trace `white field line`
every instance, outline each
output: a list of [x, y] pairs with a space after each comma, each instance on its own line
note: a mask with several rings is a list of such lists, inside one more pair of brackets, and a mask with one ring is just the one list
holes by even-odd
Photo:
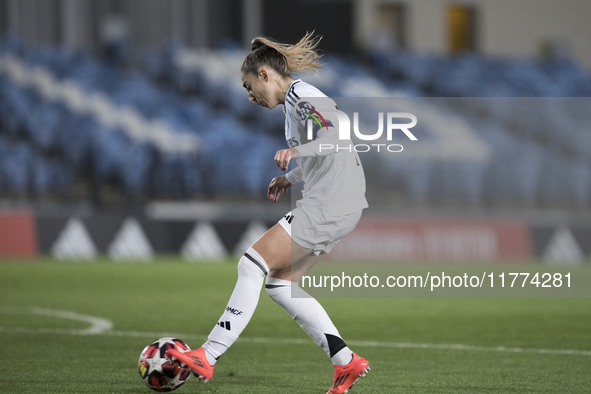
[[[0, 313], [13, 313], [43, 315], [87, 322], [91, 323], [91, 327], [83, 329], [36, 328], [18, 327], [0, 327], [0, 332], [10, 332], [32, 334], [92, 335], [102, 335], [156, 339], [164, 337], [175, 337], [183, 340], [190, 339], [205, 341], [208, 336], [183, 333], [112, 330], [113, 323], [106, 319], [64, 311], [36, 308], [17, 308], [0, 306]], [[523, 353], [566, 355], [591, 356], [591, 351], [587, 350], [553, 349], [543, 349], [497, 346], [482, 346], [458, 344], [405, 343], [399, 342], [364, 341], [347, 340], [347, 344], [356, 347], [369, 347], [392, 348], [449, 350], [492, 352]], [[238, 341], [249, 343], [276, 344], [309, 345], [314, 344], [310, 339], [288, 338], [270, 338], [240, 337]]]
[[[0, 313], [21, 314], [31, 314], [35, 315], [56, 317], [65, 319], [85, 322], [90, 323], [90, 327], [83, 329], [72, 329], [68, 330], [64, 329], [56, 329], [64, 333], [69, 333], [81, 335], [87, 335], [100, 334], [113, 328], [113, 323], [109, 320], [103, 318], [79, 314], [73, 312], [39, 308], [23, 308], [0, 306]], [[51, 329], [36, 329], [39, 330], [53, 330]]]

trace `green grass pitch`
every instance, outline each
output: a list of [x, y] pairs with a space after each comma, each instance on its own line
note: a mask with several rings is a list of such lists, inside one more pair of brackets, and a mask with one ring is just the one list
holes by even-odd
[[[153, 264], [96, 262], [92, 263], [61, 263], [43, 259], [33, 262], [0, 262], [0, 393], [149, 393], [137, 374], [137, 359], [141, 350], [161, 333], [176, 333], [193, 348], [199, 347], [221, 314], [234, 286], [236, 275], [235, 263], [211, 264], [186, 264], [175, 258], [162, 258]], [[591, 299], [430, 299], [320, 299], [352, 350], [369, 359], [372, 371], [352, 388], [354, 393], [591, 393]], [[258, 308], [250, 324], [236, 343], [219, 361], [213, 380], [206, 384], [191, 379], [177, 393], [326, 393], [332, 382], [333, 368], [328, 358], [263, 290]], [[46, 308], [99, 317], [112, 321], [114, 330], [96, 335], [78, 335], [46, 329], [85, 329], [88, 323], [56, 317], [31, 314], [31, 308]], [[491, 350], [498, 346], [525, 349], [560, 349], [577, 350], [574, 354], [539, 353]], [[436, 346], [448, 344], [472, 345], [468, 350]], [[361, 341], [381, 341], [383, 345], [356, 343]], [[414, 344], [430, 344], [422, 349]]]

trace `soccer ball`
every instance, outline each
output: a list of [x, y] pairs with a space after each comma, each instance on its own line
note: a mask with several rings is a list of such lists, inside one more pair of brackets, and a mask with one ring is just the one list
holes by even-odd
[[192, 350], [183, 341], [170, 337], [166, 337], [158, 340], [145, 347], [140, 356], [138, 362], [138, 371], [142, 380], [148, 388], [158, 392], [170, 392], [180, 387], [190, 378], [191, 374], [188, 370], [182, 368], [177, 364], [165, 358], [166, 350], [175, 348], [181, 352], [186, 352]]

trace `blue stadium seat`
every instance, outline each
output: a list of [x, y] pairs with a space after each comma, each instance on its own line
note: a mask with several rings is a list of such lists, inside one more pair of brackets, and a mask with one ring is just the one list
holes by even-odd
[[[163, 50], [143, 52], [140, 73], [126, 71], [115, 65], [99, 61], [89, 54], [63, 47], [41, 46], [29, 49], [15, 35], [5, 35], [0, 42], [0, 54], [9, 53], [21, 57], [29, 67], [45, 66], [57, 79], [73, 81], [86, 94], [100, 93], [119, 108], [129, 108], [140, 113], [147, 119], [166, 124], [173, 133], [190, 132], [200, 138], [200, 154], [167, 154], [156, 151], [153, 145], [132, 141], [124, 131], [102, 123], [82, 109], [71, 109], [62, 103], [47, 100], [34, 89], [16, 84], [0, 73], [0, 192], [25, 193], [68, 192], [78, 168], [89, 170], [102, 182], [117, 181], [129, 195], [153, 195], [178, 198], [190, 196], [224, 194], [260, 197], [272, 177], [281, 173], [272, 161], [275, 152], [286, 147], [283, 137], [284, 114], [280, 110], [270, 111], [249, 103], [239, 80], [239, 66], [245, 52], [230, 42], [216, 51], [200, 51], [197, 61], [210, 66], [184, 70], [175, 59], [186, 49], [182, 42], [170, 41]], [[339, 56], [328, 56], [322, 60], [329, 64], [317, 80], [301, 75], [331, 96], [431, 96], [490, 97], [462, 101], [462, 108], [473, 129], [493, 153], [489, 163], [465, 160], [413, 159], [402, 157], [377, 165], [370, 160], [366, 164], [369, 171], [384, 172], [393, 187], [403, 186], [405, 195], [415, 201], [446, 200], [460, 202], [489, 201], [503, 203], [589, 206], [591, 194], [591, 136], [587, 102], [566, 97], [591, 97], [591, 75], [571, 59], [488, 58], [478, 54], [445, 56], [405, 51], [371, 53], [371, 68], [361, 64], [355, 59]], [[430, 134], [418, 128], [422, 141]], [[445, 113], [449, 110], [435, 104], [436, 110]], [[187, 91], [199, 95], [186, 98]]]

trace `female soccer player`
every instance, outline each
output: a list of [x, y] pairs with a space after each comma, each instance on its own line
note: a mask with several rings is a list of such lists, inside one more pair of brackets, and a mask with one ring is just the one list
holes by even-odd
[[[187, 353], [169, 350], [167, 356], [176, 360], [206, 382], [212, 378], [217, 360], [236, 340], [250, 320], [258, 303], [261, 288], [266, 275], [266, 290], [270, 297], [281, 306], [330, 357], [335, 367], [334, 382], [327, 394], [346, 393], [359, 377], [363, 377], [369, 370], [368, 362], [349, 349], [322, 306], [296, 285], [300, 279], [318, 260], [320, 255], [329, 252], [337, 242], [354, 229], [360, 218], [363, 209], [368, 207], [365, 197], [365, 177], [356, 151], [327, 149], [338, 145], [338, 133], [332, 122], [337, 120], [329, 112], [336, 109], [335, 103], [315, 87], [300, 80], [294, 80], [291, 73], [309, 70], [315, 71], [322, 66], [316, 49], [320, 39], [308, 33], [295, 45], [282, 44], [260, 36], [252, 41], [252, 50], [246, 57], [241, 67], [243, 86], [247, 90], [249, 102], [271, 109], [283, 104], [286, 117], [285, 134], [289, 148], [276, 152], [275, 163], [286, 172], [291, 160], [297, 160], [298, 167], [272, 180], [266, 196], [275, 202], [294, 183], [304, 180], [303, 198], [297, 202], [297, 208], [287, 214], [250, 247], [238, 262], [238, 280], [225, 311], [201, 348]], [[292, 288], [303, 294], [306, 298], [291, 298]]]

